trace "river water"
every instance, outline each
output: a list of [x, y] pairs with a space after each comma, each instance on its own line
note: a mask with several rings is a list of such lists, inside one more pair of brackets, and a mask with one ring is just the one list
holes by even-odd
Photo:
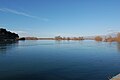
[[0, 80], [107, 80], [117, 74], [120, 73], [120, 43], [114, 42], [111, 43], [107, 42], [84, 41], [63, 41], [45, 40], [30, 40], [26, 41], [21, 41], [14, 43], [4, 44], [0, 44]]

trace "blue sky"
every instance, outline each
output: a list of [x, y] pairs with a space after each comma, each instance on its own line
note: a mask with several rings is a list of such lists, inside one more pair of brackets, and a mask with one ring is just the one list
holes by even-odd
[[12, 31], [16, 32], [21, 36], [25, 36], [44, 37], [53, 37], [59, 35], [68, 37], [67, 36], [73, 37], [71, 36], [86, 36], [101, 35], [106, 34], [110, 32], [120, 31], [120, 0], [0, 0], [0, 27], [2, 27]]

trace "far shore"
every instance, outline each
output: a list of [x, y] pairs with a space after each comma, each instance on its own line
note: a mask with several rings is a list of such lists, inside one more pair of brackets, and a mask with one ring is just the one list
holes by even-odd
[[53, 38], [44, 38], [30, 37], [19, 37], [19, 35], [15, 33], [5, 30], [7, 29], [0, 28], [0, 41], [3, 42], [11, 42], [21, 40], [59, 40], [57, 41], [64, 40], [68, 40], [66, 41], [73, 40], [79, 41], [82, 40], [93, 40], [101, 42], [103, 41], [106, 42], [120, 42], [120, 32], [117, 32], [114, 36], [110, 35], [106, 35], [102, 36], [104, 35], [100, 36], [101, 35], [97, 36], [93, 36], [89, 37], [91, 36], [87, 37], [83, 36], [85, 37], [81, 36], [77, 37], [66, 37], [56, 36]]
[[118, 32], [117, 37], [113, 37], [109, 36], [107, 37], [97, 36], [88, 38], [84, 37], [65, 37], [57, 36], [54, 38], [44, 38], [30, 37], [24, 37], [17, 39], [20, 40], [59, 40], [57, 41], [65, 40], [69, 41], [70, 40], [78, 41], [87, 40], [94, 40], [98, 42], [120, 42], [120, 32], [119, 34]]

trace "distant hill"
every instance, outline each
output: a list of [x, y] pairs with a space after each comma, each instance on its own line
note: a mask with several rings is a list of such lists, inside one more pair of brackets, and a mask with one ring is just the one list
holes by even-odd
[[25, 37], [25, 40], [38, 40], [38, 38], [36, 37]]
[[54, 38], [43, 38], [31, 37], [21, 37], [23, 38], [19, 38], [19, 40], [54, 40]]

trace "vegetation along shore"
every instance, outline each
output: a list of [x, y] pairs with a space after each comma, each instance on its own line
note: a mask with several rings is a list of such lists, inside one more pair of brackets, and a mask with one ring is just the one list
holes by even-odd
[[105, 36], [94, 36], [87, 38], [89, 37], [65, 37], [57, 36], [53, 38], [44, 38], [30, 37], [19, 37], [19, 35], [15, 33], [13, 33], [9, 31], [5, 30], [7, 29], [0, 28], [0, 42], [7, 42], [11, 41], [24, 40], [93, 40], [98, 41], [111, 42], [120, 42], [120, 32], [119, 32], [114, 36], [109, 35]]

